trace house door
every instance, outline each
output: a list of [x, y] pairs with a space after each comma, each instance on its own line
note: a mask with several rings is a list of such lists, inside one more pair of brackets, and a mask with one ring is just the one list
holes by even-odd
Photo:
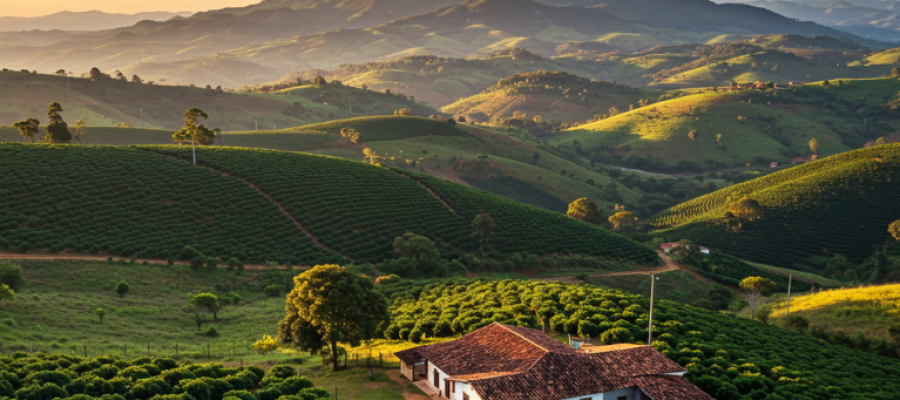
[[433, 386], [438, 389], [440, 388], [439, 383], [439, 373], [437, 369], [435, 368], [433, 371]]
[[450, 381], [445, 380], [445, 390], [444, 388], [445, 395], [449, 400], [451, 397], [450, 387], [451, 383]]

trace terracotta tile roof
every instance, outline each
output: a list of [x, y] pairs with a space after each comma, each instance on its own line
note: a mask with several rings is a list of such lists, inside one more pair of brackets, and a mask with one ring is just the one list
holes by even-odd
[[713, 400], [686, 380], [678, 376], [661, 374], [682, 373], [686, 370], [651, 347], [631, 345], [595, 346], [603, 351], [582, 353], [536, 330], [494, 323], [453, 341], [409, 349], [394, 354], [409, 364], [427, 360], [451, 376], [448, 380], [469, 382], [483, 400], [509, 400], [564, 399], [590, 395], [630, 387], [638, 387], [655, 400]]
[[654, 400], [716, 400], [710, 396], [682, 377], [669, 375], [653, 375], [634, 378], [635, 385]]
[[548, 337], [536, 338], [535, 329], [512, 327], [494, 323], [453, 341], [419, 347], [395, 353], [398, 358], [414, 359], [418, 353], [419, 357], [426, 359], [446, 373], [452, 376], [488, 373], [523, 371], [549, 351], [547, 346], [556, 351], [575, 352], [572, 348], [558, 342], [561, 346], [550, 343], [554, 340]]
[[[526, 371], [518, 374], [469, 381], [483, 400], [529, 400], [537, 398], [542, 399], [564, 399], [606, 392], [618, 389], [637, 386], [635, 378], [650, 375], [684, 372], [684, 369], [651, 347], [642, 346], [634, 348], [602, 353], [548, 353]], [[682, 400], [693, 400], [695, 397], [681, 397]], [[707, 397], [697, 397], [698, 400], [707, 400]], [[652, 384], [650, 380], [644, 379], [645, 383]]]

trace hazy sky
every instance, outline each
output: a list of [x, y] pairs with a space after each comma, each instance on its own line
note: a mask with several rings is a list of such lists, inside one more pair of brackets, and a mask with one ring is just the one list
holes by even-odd
[[236, 6], [244, 6], [260, 2], [260, 0], [129, 0], [0, 0], [0, 16], [40, 16], [66, 10], [71, 11], [83, 11], [96, 10], [113, 13], [124, 13], [131, 14], [148, 11], [169, 11], [173, 12], [186, 11], [201, 11]]

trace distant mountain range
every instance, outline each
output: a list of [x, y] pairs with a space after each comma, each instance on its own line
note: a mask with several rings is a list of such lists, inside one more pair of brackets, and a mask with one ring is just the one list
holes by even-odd
[[633, 50], [662, 45], [734, 41], [758, 34], [787, 33], [807, 35], [826, 35], [848, 39], [876, 49], [889, 45], [809, 22], [801, 22], [749, 5], [717, 4], [707, 0], [481, 0], [470, 0], [454, 4], [454, 0], [267, 0], [255, 5], [200, 13], [187, 18], [174, 18], [163, 22], [143, 21], [129, 27], [79, 34], [37, 41], [28, 36], [0, 37], [0, 67], [48, 71], [60, 68], [82, 73], [95, 66], [105, 71], [119, 70], [153, 80], [165, 79], [171, 83], [226, 85], [255, 84], [277, 79], [289, 72], [311, 68], [332, 68], [341, 64], [365, 62], [419, 54], [459, 57], [491, 53], [503, 49], [523, 48], [540, 55], [557, 56], [560, 43], [579, 43], [585, 48], [607, 47]]
[[0, 32], [43, 30], [90, 31], [112, 29], [130, 26], [142, 21], [166, 21], [176, 17], [184, 18], [191, 16], [193, 12], [146, 12], [135, 14], [115, 14], [98, 11], [76, 12], [64, 11], [58, 13], [37, 17], [0, 17]]
[[896, 2], [868, 1], [806, 1], [794, 0], [790, 1], [782, 0], [748, 0], [742, 2], [752, 5], [766, 8], [788, 17], [806, 21], [810, 21], [835, 28], [861, 36], [877, 40], [893, 42], [900, 42], [900, 5]]

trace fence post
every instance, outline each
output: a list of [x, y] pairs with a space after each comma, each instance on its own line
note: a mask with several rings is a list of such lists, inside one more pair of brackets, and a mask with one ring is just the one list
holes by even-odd
[[85, 346], [84, 344], [84, 357], [87, 358], [86, 344]]
[[147, 351], [148, 357], [151, 357], [150, 343], [148, 341], [147, 346]]

